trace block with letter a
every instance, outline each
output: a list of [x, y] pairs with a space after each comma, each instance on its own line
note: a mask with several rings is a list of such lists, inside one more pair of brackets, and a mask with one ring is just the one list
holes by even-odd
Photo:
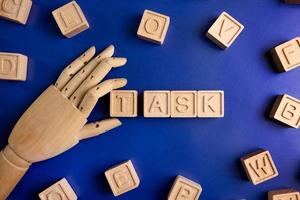
[[144, 117], [170, 117], [170, 91], [144, 91]]

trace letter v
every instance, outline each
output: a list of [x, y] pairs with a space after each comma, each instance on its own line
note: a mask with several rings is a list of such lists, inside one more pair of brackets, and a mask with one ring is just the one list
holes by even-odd
[[[233, 26], [232, 26], [227, 29], [225, 29], [225, 23], [226, 19], [225, 18], [222, 22], [221, 27], [219, 34], [220, 37], [224, 36], [223, 35], [223, 33], [225, 33], [229, 31], [235, 27]], [[224, 32], [223, 30], [224, 28]]]

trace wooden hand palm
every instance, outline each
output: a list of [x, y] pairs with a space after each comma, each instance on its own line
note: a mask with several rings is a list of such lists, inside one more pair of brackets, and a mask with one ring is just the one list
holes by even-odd
[[99, 98], [113, 90], [122, 87], [127, 83], [126, 79], [111, 79], [98, 84], [112, 68], [122, 66], [126, 63], [126, 58], [112, 58], [114, 51], [114, 47], [110, 46], [92, 60], [96, 49], [92, 47], [74, 61], [63, 71], [55, 84], [48, 87], [34, 102], [21, 117], [15, 126], [9, 138], [8, 144], [6, 148], [0, 152], [0, 200], [6, 198], [27, 170], [32, 163], [48, 159], [64, 152], [78, 143], [79, 140], [95, 136], [121, 125], [121, 122], [116, 118], [104, 120], [86, 125], [87, 119], [93, 109]]

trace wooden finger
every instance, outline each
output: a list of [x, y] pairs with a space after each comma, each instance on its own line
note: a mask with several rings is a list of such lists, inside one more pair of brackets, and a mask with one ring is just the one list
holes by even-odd
[[72, 95], [70, 99], [76, 107], [77, 106], [78, 106], [87, 91], [91, 88], [98, 84], [109, 72], [112, 68], [118, 67], [122, 66], [126, 64], [127, 60], [126, 58], [107, 58], [102, 61], [84, 81], [79, 87]]
[[107, 80], [90, 89], [86, 94], [83, 99], [79, 106], [79, 110], [83, 113], [86, 118], [88, 117], [96, 104], [99, 98], [110, 92], [112, 90], [120, 88], [126, 85], [127, 84], [127, 80], [123, 78], [119, 78], [121, 79], [113, 79]]
[[81, 140], [97, 136], [102, 134], [119, 126], [122, 125], [121, 121], [116, 118], [110, 118], [112, 119], [108, 119], [92, 123], [86, 124], [81, 130], [78, 134], [78, 139]]
[[85, 66], [68, 82], [66, 86], [63, 87], [62, 92], [68, 99], [80, 85], [90, 74], [99, 63], [106, 58], [110, 57], [113, 55], [114, 51], [114, 46], [110, 45], [110, 46], [106, 48], [106, 49], [93, 59]]
[[60, 90], [65, 86], [68, 82], [86, 63], [90, 61], [95, 54], [96, 50], [97, 49], [93, 46], [91, 47], [79, 57], [76, 59], [64, 69], [57, 80], [55, 84], [55, 87]]

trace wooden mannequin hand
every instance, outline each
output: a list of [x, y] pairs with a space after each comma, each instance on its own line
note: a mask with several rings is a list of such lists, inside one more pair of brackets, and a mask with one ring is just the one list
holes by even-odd
[[95, 47], [91, 47], [87, 51], [65, 68], [54, 85], [49, 86], [35, 101], [22, 116], [15, 126], [9, 138], [8, 144], [5, 149], [0, 152], [0, 200], [6, 198], [27, 170], [32, 163], [48, 159], [64, 152], [77, 144], [79, 140], [99, 135], [122, 124], [118, 119], [114, 118], [104, 120], [86, 125], [87, 119], [97, 102], [99, 98], [113, 90], [124, 86], [128, 83], [126, 79], [111, 79], [98, 84], [112, 68], [123, 66], [127, 62], [126, 58], [112, 58], [114, 51], [114, 47], [110, 46], [92, 60], [95, 53]]

